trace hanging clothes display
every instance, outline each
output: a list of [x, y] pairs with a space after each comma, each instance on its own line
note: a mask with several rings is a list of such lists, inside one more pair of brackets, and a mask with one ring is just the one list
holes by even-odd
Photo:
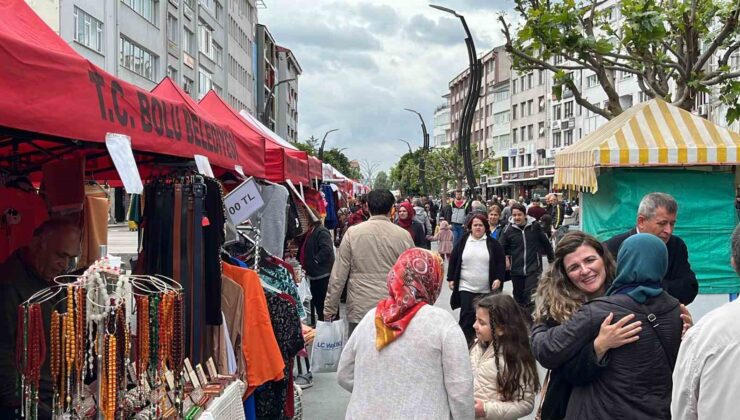
[[287, 226], [286, 227], [288, 192], [287, 188], [277, 184], [263, 185], [260, 192], [265, 205], [251, 217], [252, 226], [259, 226], [261, 234], [261, 243], [263, 248], [272, 255], [278, 256], [282, 256], [284, 251], [284, 244]]
[[248, 385], [246, 396], [251, 395], [257, 387], [267, 382], [283, 379], [285, 365], [274, 333], [265, 295], [258, 274], [252, 270], [234, 266], [226, 263], [222, 263], [223, 275], [240, 285], [244, 292], [244, 303], [242, 333], [242, 353], [246, 366], [246, 381]]
[[210, 355], [208, 350], [206, 325], [220, 325], [222, 321], [221, 312], [221, 279], [219, 250], [224, 244], [224, 224], [223, 191], [218, 181], [199, 175], [184, 177], [170, 177], [152, 180], [145, 186], [143, 199], [142, 248], [136, 270], [142, 274], [160, 274], [172, 278], [181, 284], [185, 290], [186, 348], [194, 364], [203, 363]]
[[85, 197], [83, 207], [83, 225], [81, 237], [81, 253], [77, 263], [77, 268], [85, 268], [91, 265], [94, 261], [103, 256], [99, 255], [100, 244], [108, 244], [108, 224], [110, 203], [108, 194], [98, 183], [85, 185]]
[[336, 228], [338, 223], [338, 219], [337, 214], [338, 208], [336, 204], [333, 191], [330, 185], [325, 184], [321, 186], [321, 192], [323, 193], [326, 204], [326, 219], [324, 220], [324, 224], [327, 229], [332, 230]]

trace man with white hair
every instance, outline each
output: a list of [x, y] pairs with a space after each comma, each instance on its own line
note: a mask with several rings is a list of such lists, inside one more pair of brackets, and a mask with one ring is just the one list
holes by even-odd
[[687, 305], [693, 301], [698, 293], [698, 282], [688, 260], [688, 250], [684, 241], [673, 233], [677, 217], [678, 205], [674, 198], [669, 194], [657, 192], [653, 192], [644, 196], [639, 205], [636, 226], [629, 231], [611, 238], [604, 243], [616, 260], [620, 246], [625, 239], [637, 233], [650, 233], [660, 238], [665, 243], [668, 250], [668, 269], [662, 281], [662, 287], [669, 294], [679, 300], [682, 304]]

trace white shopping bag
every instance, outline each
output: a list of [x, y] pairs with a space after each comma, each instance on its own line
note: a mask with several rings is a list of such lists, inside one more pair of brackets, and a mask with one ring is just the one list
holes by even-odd
[[311, 300], [312, 296], [310, 288], [310, 281], [306, 275], [298, 285], [297, 290], [298, 295], [301, 302], [300, 303], [302, 304]]
[[344, 320], [338, 320], [331, 322], [317, 321], [316, 334], [313, 343], [311, 355], [311, 369], [313, 373], [330, 372], [337, 372], [340, 357], [346, 341], [346, 324]]

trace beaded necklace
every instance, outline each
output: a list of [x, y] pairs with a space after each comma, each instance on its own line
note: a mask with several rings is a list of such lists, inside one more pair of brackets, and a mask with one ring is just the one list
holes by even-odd
[[27, 309], [21, 304], [18, 308], [18, 317], [16, 349], [16, 362], [22, 375], [22, 384], [24, 399], [32, 404], [25, 406], [27, 419], [36, 419], [38, 415], [38, 395], [41, 367], [45, 360], [46, 354], [46, 343], [41, 308], [38, 303], [30, 304]]

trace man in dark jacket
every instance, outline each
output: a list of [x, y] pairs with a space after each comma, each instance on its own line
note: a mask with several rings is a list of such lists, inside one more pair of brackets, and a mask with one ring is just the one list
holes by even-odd
[[552, 223], [555, 230], [559, 229], [563, 225], [565, 214], [565, 209], [564, 204], [560, 202], [558, 196], [552, 193], [546, 196], [547, 206], [547, 210], [548, 214], [552, 217]]
[[329, 279], [335, 259], [334, 246], [330, 232], [325, 228], [320, 220], [314, 222], [311, 228], [307, 234], [300, 251], [300, 261], [305, 271], [310, 284], [310, 288], [312, 297], [311, 303], [312, 309], [311, 313], [312, 317], [311, 321], [315, 324], [314, 316], [314, 308], [316, 311], [318, 320], [324, 321], [324, 303], [327, 292]]
[[681, 238], [672, 234], [676, 223], [678, 206], [674, 198], [668, 194], [655, 192], [648, 194], [641, 200], [638, 210], [637, 223], [636, 227], [622, 234], [610, 238], [604, 243], [616, 260], [620, 246], [625, 239], [637, 233], [651, 233], [663, 240], [668, 250], [668, 269], [662, 282], [662, 286], [667, 293], [679, 300], [682, 304], [687, 305], [693, 302], [698, 292], [698, 282], [688, 260], [688, 253], [687, 246]]
[[523, 204], [517, 203], [512, 205], [512, 216], [510, 220], [510, 224], [501, 235], [500, 241], [507, 259], [507, 264], [510, 268], [513, 285], [513, 295], [518, 304], [531, 314], [534, 309], [534, 305], [531, 298], [531, 294], [536, 288], [539, 277], [542, 272], [542, 251], [545, 252], [550, 263], [554, 262], [554, 253], [551, 244], [540, 225], [530, 216], [526, 216], [526, 209]]

